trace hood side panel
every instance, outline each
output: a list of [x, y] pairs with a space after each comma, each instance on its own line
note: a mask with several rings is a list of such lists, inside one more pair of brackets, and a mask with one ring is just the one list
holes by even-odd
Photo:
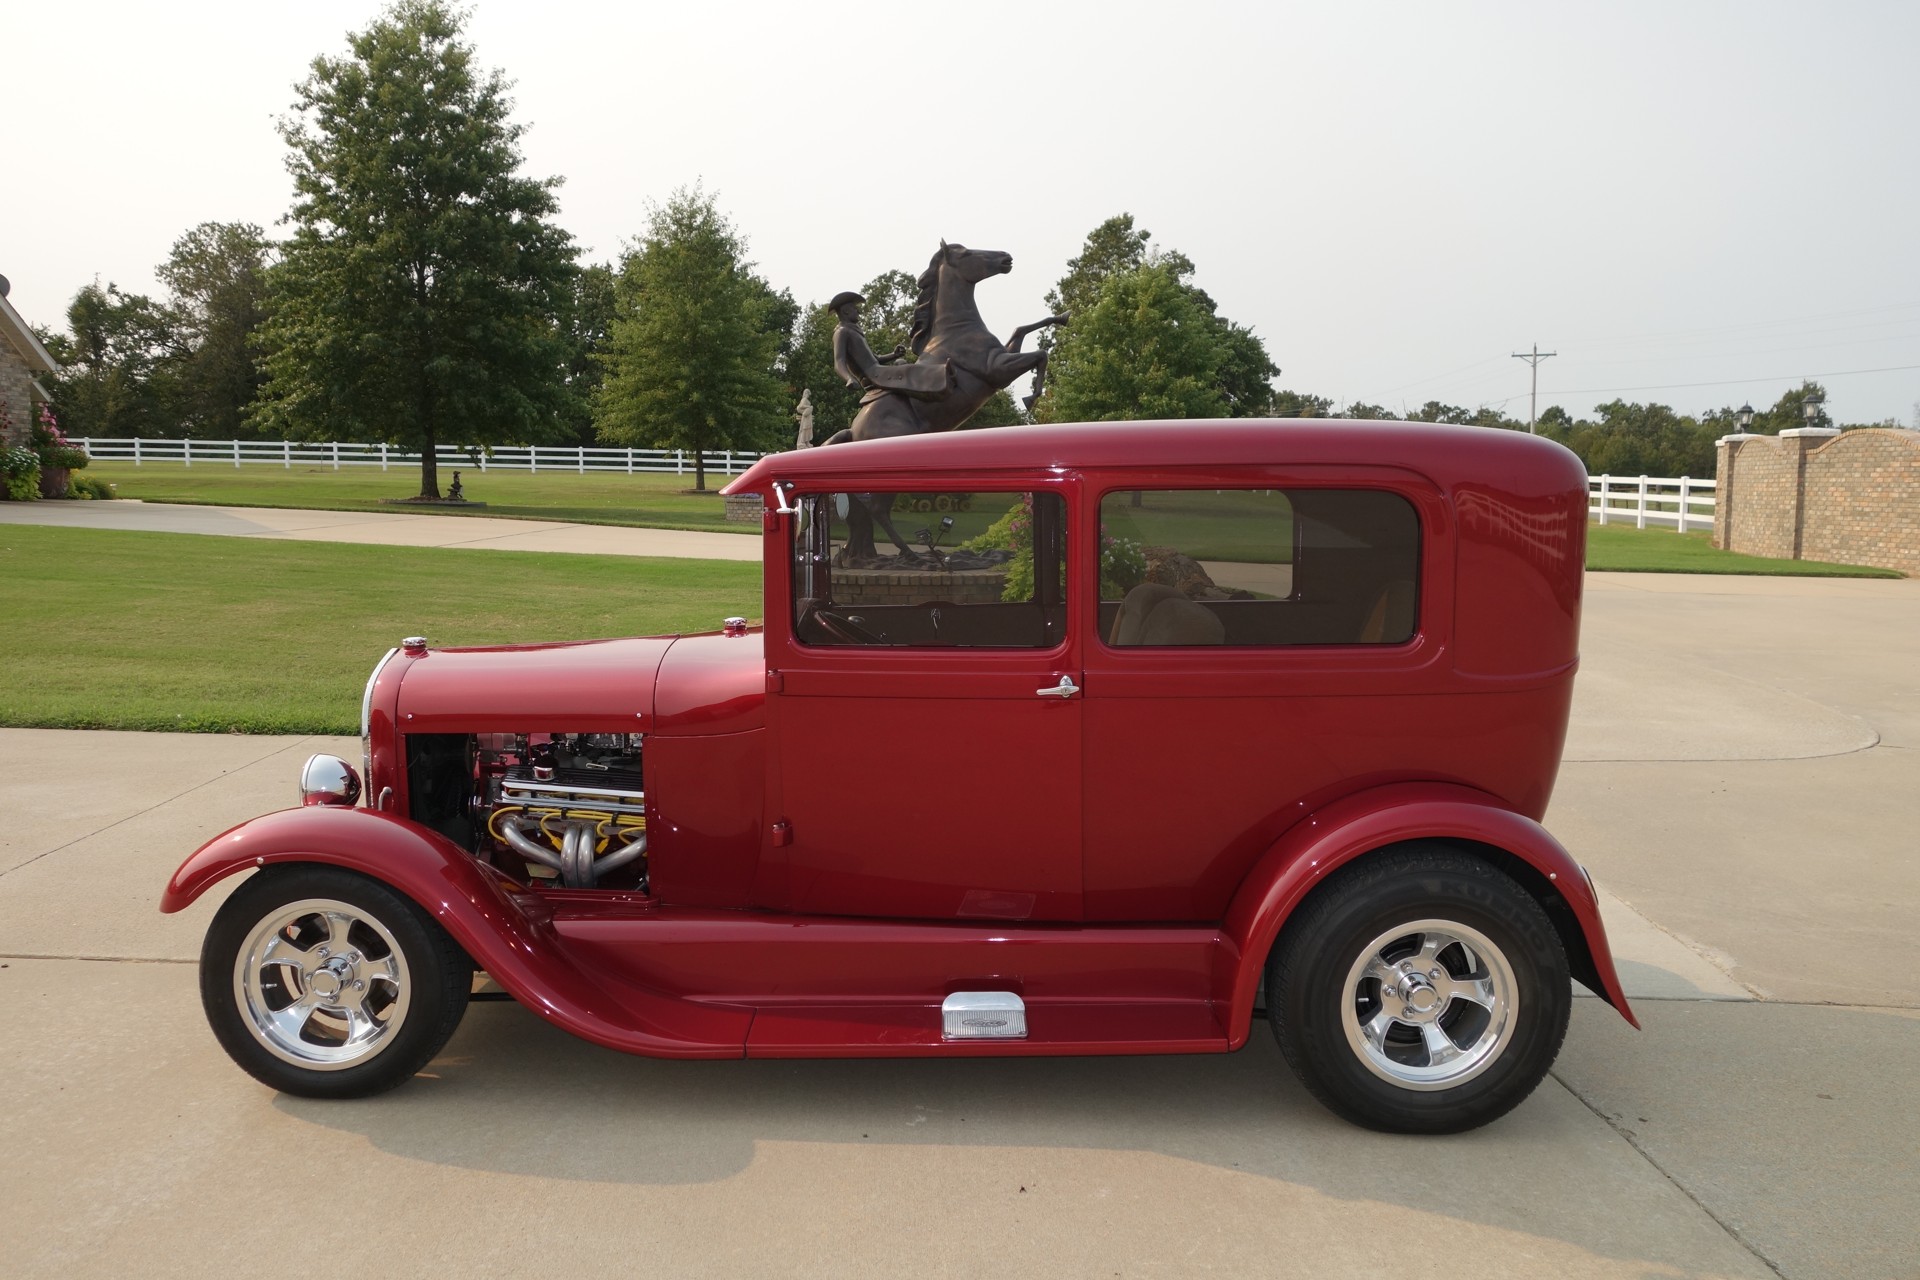
[[675, 736], [731, 734], [761, 728], [765, 725], [766, 663], [762, 632], [756, 629], [742, 635], [704, 634], [680, 637], [659, 667], [654, 733]]

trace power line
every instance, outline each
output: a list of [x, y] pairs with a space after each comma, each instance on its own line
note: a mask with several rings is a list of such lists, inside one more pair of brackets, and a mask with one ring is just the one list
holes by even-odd
[[1539, 361], [1556, 356], [1557, 352], [1539, 353], [1536, 341], [1530, 353], [1513, 353], [1513, 357], [1528, 361], [1532, 371], [1532, 388], [1530, 394], [1530, 407], [1529, 432], [1534, 434], [1537, 415], [1537, 378]]
[[1630, 391], [1681, 389], [1778, 381], [1796, 377], [1805, 379], [1818, 378], [1829, 378], [1920, 369], [1920, 364], [1874, 368], [1730, 379], [1722, 379], [1674, 384], [1655, 384], [1601, 388], [1562, 389], [1561, 395], [1595, 394]]
[[1445, 373], [1414, 380], [1389, 389], [1383, 394], [1390, 395], [1402, 390], [1427, 383], [1441, 381], [1479, 368], [1490, 363], [1499, 357], [1488, 357]]

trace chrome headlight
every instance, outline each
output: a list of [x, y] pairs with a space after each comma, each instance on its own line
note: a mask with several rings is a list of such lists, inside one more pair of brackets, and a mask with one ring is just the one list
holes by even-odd
[[357, 803], [362, 791], [361, 779], [347, 762], [331, 755], [315, 754], [308, 759], [302, 769], [300, 779], [300, 792], [302, 805], [352, 806]]

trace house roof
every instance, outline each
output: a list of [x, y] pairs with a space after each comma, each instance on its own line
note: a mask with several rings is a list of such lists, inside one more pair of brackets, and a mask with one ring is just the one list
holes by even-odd
[[32, 371], [58, 374], [60, 368], [26, 322], [4, 297], [0, 295], [0, 333]]

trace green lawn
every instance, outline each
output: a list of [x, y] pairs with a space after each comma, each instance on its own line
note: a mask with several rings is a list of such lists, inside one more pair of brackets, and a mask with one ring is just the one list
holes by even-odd
[[1679, 534], [1674, 530], [1588, 525], [1587, 569], [1613, 571], [1835, 577], [1898, 578], [1902, 575], [1894, 570], [1812, 561], [1755, 557], [1714, 549], [1707, 531]]
[[759, 565], [749, 563], [268, 541], [221, 537], [0, 525], [0, 725], [273, 733], [358, 733], [360, 692], [375, 660], [407, 634], [426, 634], [435, 645], [545, 641], [716, 629], [724, 616], [762, 614]]
[[[693, 475], [490, 471], [461, 467], [465, 497], [488, 504], [483, 509], [424, 508], [433, 514], [469, 515], [758, 534], [758, 525], [725, 522], [721, 497], [682, 493], [693, 483]], [[398, 467], [386, 473], [361, 466], [337, 471], [307, 463], [288, 469], [251, 464], [238, 468], [207, 462], [188, 467], [178, 463], [93, 462], [86, 473], [115, 485], [117, 496], [154, 502], [340, 510], [403, 510], [380, 500], [414, 496], [419, 488], [417, 467]], [[731, 477], [709, 471], [708, 485], [715, 490]], [[453, 468], [441, 467], [442, 490], [451, 482]]]

